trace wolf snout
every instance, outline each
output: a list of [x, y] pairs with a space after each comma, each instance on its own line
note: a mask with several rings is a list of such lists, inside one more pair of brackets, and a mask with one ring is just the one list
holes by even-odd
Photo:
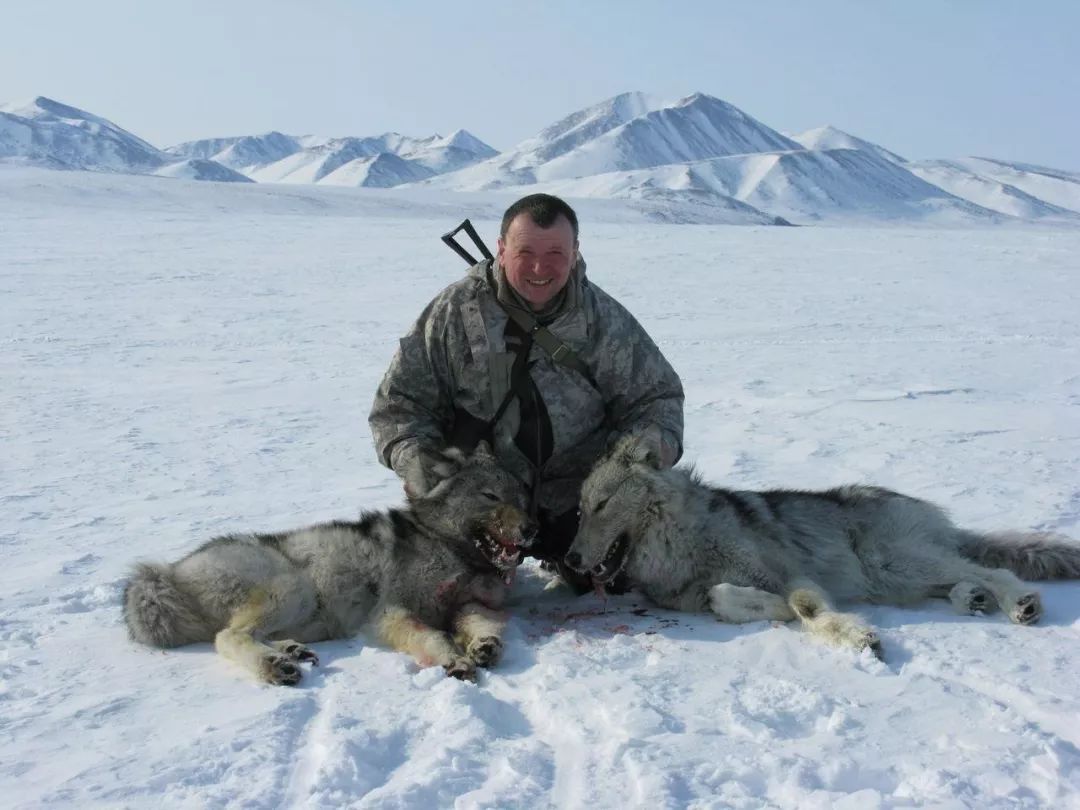
[[579, 572], [583, 572], [581, 554], [575, 551], [568, 551], [564, 558], [564, 563], [572, 569]]

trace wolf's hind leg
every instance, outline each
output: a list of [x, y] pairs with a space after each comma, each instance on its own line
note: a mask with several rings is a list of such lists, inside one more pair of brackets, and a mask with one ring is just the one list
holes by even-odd
[[461, 646], [467, 656], [479, 667], [489, 667], [496, 663], [502, 652], [501, 636], [505, 625], [505, 615], [477, 603], [468, 603], [461, 608], [454, 620], [455, 641]]
[[831, 645], [860, 651], [869, 648], [879, 659], [882, 654], [881, 642], [875, 630], [864, 623], [856, 615], [835, 611], [826, 594], [817, 584], [807, 580], [798, 580], [789, 584], [788, 603], [810, 634]]
[[784, 598], [778, 595], [752, 587], [737, 586], [729, 583], [720, 583], [709, 589], [709, 604], [712, 611], [720, 621], [731, 623], [742, 623], [765, 620], [788, 621], [796, 618], [796, 614]]
[[464, 680], [473, 680], [475, 676], [475, 663], [458, 651], [447, 634], [429, 626], [402, 607], [389, 607], [384, 609], [377, 622], [377, 631], [384, 643], [399, 651], [408, 653], [422, 666], [441, 665], [449, 675]]
[[254, 635], [261, 634], [269, 614], [275, 611], [266, 590], [256, 589], [246, 603], [233, 613], [227, 626], [216, 634], [215, 647], [219, 654], [247, 669], [261, 681], [277, 685], [295, 685], [301, 679], [301, 670], [295, 658], [257, 640]]
[[215, 635], [215, 646], [219, 654], [249, 670], [261, 681], [277, 685], [294, 685], [300, 681], [303, 672], [297, 662], [312, 659], [301, 654], [301, 649], [314, 656], [309, 650], [296, 642], [283, 646], [284, 642], [263, 643], [260, 639], [286, 628], [308, 623], [316, 607], [315, 593], [309, 583], [294, 576], [284, 575], [253, 589], [244, 603], [233, 612], [226, 627]]

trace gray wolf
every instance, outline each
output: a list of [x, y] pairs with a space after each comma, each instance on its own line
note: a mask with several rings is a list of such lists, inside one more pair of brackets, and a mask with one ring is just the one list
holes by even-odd
[[662, 469], [653, 440], [629, 436], [598, 462], [582, 487], [580, 527], [564, 561], [602, 586], [620, 573], [661, 607], [687, 611], [710, 611], [726, 622], [799, 619], [808, 633], [832, 645], [882, 654], [879, 635], [857, 616], [836, 611], [832, 600], [904, 605], [935, 597], [947, 598], [960, 613], [974, 614], [1000, 607], [1012, 622], [1027, 625], [1038, 621], [1043, 611], [1039, 594], [1021, 579], [1080, 578], [1080, 545], [1055, 535], [1028, 533], [983, 534], [956, 527], [939, 506], [876, 486], [850, 486], [815, 492], [781, 490], [740, 491], [711, 487], [690, 468]]
[[215, 538], [174, 564], [139, 563], [124, 593], [124, 617], [133, 640], [161, 648], [213, 640], [217, 651], [267, 683], [291, 685], [300, 682], [302, 661], [318, 662], [308, 643], [351, 636], [369, 624], [385, 644], [412, 655], [422, 666], [440, 664], [450, 676], [472, 680], [476, 667], [491, 666], [500, 655], [504, 616], [498, 611], [522, 553], [531, 543], [536, 529], [526, 512], [527, 492], [518, 480], [502, 469], [486, 444], [481, 443], [470, 456], [449, 449], [432, 469], [437, 481], [424, 496], [410, 497], [406, 507], [362, 514], [357, 522], [337, 521], [275, 534], [237, 534]]

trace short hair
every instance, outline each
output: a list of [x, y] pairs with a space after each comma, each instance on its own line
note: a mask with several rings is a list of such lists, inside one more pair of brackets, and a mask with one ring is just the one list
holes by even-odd
[[578, 242], [579, 229], [577, 216], [573, 209], [562, 199], [552, 195], [543, 193], [536, 193], [519, 199], [509, 207], [503, 215], [500, 231], [500, 238], [505, 239], [509, 228], [514, 219], [521, 214], [528, 214], [533, 223], [542, 228], [548, 228], [553, 226], [558, 216], [563, 215], [570, 223], [573, 231], [574, 243]]

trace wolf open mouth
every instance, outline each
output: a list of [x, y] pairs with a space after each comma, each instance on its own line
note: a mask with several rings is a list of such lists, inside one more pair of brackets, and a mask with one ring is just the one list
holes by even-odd
[[524, 539], [520, 541], [500, 536], [495, 536], [483, 529], [474, 533], [474, 543], [478, 549], [491, 564], [502, 572], [513, 570], [521, 562], [523, 550], [527, 544]]
[[618, 536], [601, 562], [590, 571], [594, 583], [603, 584], [614, 578], [621, 570], [627, 559], [630, 541], [630, 535], [626, 532], [622, 532]]

